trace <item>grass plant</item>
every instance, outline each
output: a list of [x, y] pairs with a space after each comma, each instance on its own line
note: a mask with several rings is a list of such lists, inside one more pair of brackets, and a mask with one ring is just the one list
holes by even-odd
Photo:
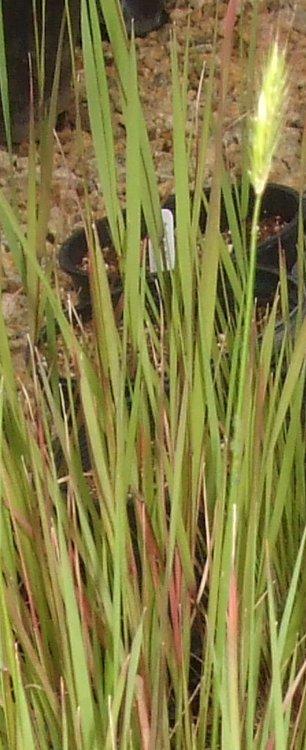
[[[303, 750], [306, 741], [305, 680], [305, 551], [306, 529], [305, 436], [305, 376], [306, 322], [301, 313], [294, 333], [286, 329], [280, 347], [275, 346], [276, 303], [271, 307], [261, 339], [255, 335], [253, 292], [257, 213], [255, 209], [250, 248], [239, 232], [232, 192], [222, 156], [222, 135], [237, 2], [230, 0], [224, 27], [219, 118], [215, 129], [212, 114], [215, 56], [203, 85], [204, 120], [195, 132], [196, 144], [186, 138], [188, 71], [188, 49], [181, 77], [180, 56], [174, 32], [171, 41], [174, 167], [177, 219], [175, 269], [162, 272], [161, 219], [158, 184], [138, 92], [136, 43], [127, 41], [118, 1], [101, 2], [117, 68], [126, 132], [126, 221], [120, 204], [109, 92], [95, 0], [82, 0], [82, 39], [89, 112], [101, 190], [124, 283], [123, 311], [120, 321], [113, 307], [107, 270], [92, 223], [89, 198], [84, 207], [93, 309], [94, 347], [89, 349], [84, 332], [64, 315], [56, 289], [42, 265], [37, 243], [46, 233], [50, 200], [54, 104], [51, 109], [47, 136], [38, 147], [31, 136], [26, 234], [13, 204], [0, 193], [0, 222], [20, 272], [25, 274], [30, 321], [45, 319], [47, 367], [38, 344], [38, 328], [31, 324], [30, 352], [31, 392], [16, 381], [6, 324], [0, 309], [0, 544], [1, 658], [0, 748], [74, 750], [178, 748], [216, 750]], [[209, 137], [215, 138], [215, 167], [204, 237], [198, 227]], [[142, 211], [159, 259], [154, 291], [147, 283], [145, 243], [140, 240]], [[223, 191], [238, 263], [228, 253], [219, 229], [220, 200]], [[233, 289], [235, 317], [224, 314], [218, 298], [220, 268]], [[90, 471], [83, 471], [79, 429], [86, 431], [91, 463]], [[196, 146], [198, 155], [192, 200], [189, 187], [190, 154]], [[299, 257], [300, 301], [303, 297], [303, 235], [301, 217]], [[243, 143], [243, 190], [248, 190], [250, 161]], [[280, 296], [286, 313], [286, 280], [283, 273]], [[36, 153], [41, 163], [41, 186], [36, 187]], [[61, 335], [61, 360], [57, 356], [58, 330]], [[4, 74], [1, 90], [7, 104]]]

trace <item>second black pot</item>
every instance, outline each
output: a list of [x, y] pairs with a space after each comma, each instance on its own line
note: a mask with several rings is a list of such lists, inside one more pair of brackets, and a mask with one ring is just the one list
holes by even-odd
[[[271, 222], [271, 220], [280, 220], [281, 228], [274, 233], [267, 236], [263, 241], [259, 241], [257, 249], [257, 260], [260, 265], [269, 268], [279, 270], [279, 249], [283, 252], [287, 270], [291, 270], [297, 259], [298, 223], [299, 196], [297, 192], [289, 186], [273, 183], [268, 183], [264, 192], [261, 207], [260, 218], [260, 222]], [[254, 192], [251, 187], [249, 198], [248, 217], [252, 218], [255, 200]]]
[[[260, 216], [260, 223], [273, 224], [272, 219], [280, 220], [280, 226], [279, 231], [275, 232], [257, 244], [257, 261], [259, 265], [279, 271], [279, 248], [281, 248], [285, 259], [287, 270], [290, 271], [297, 259], [298, 224], [299, 196], [298, 192], [289, 186], [275, 183], [268, 183], [263, 195]], [[225, 236], [229, 229], [229, 222], [224, 198], [222, 193], [220, 212], [220, 230]], [[241, 224], [239, 203], [240, 199], [240, 193], [239, 186], [237, 192], [233, 185], [232, 192], [232, 200], [241, 232], [243, 228]], [[248, 208], [246, 224], [250, 226], [255, 202], [255, 193], [250, 185]], [[199, 226], [201, 233], [205, 234], [207, 219], [207, 214], [204, 202], [202, 202], [200, 211]], [[167, 200], [165, 206], [173, 212], [175, 221], [176, 211], [175, 196], [170, 196]], [[304, 224], [306, 220], [306, 198], [303, 203]], [[208, 203], [210, 196], [210, 189], [206, 188], [204, 192]]]

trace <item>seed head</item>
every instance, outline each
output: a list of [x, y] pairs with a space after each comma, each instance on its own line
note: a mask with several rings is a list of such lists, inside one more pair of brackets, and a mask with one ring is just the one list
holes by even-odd
[[284, 50], [280, 51], [276, 40], [271, 48], [263, 74], [262, 84], [258, 99], [257, 109], [252, 119], [251, 130], [250, 178], [257, 195], [262, 194], [270, 172], [273, 158], [279, 141], [281, 129], [284, 120], [287, 97], [287, 74]]

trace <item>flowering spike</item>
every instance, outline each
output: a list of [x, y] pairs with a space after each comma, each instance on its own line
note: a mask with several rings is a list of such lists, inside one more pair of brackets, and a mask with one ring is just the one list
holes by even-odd
[[271, 48], [263, 76], [262, 84], [258, 99], [257, 109], [252, 119], [251, 136], [250, 178], [257, 196], [262, 194], [270, 172], [273, 158], [278, 144], [285, 111], [287, 92], [287, 75], [285, 59], [285, 51], [280, 51], [276, 40]]

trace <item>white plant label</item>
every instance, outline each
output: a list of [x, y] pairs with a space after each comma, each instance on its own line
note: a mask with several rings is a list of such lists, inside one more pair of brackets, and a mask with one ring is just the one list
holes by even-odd
[[[175, 250], [174, 227], [174, 220], [172, 212], [168, 209], [162, 209], [162, 217], [164, 229], [164, 235], [163, 239], [164, 247], [164, 255], [166, 263], [166, 268], [168, 271], [174, 269], [175, 263]], [[149, 253], [149, 267], [151, 273], [157, 273], [158, 266], [155, 254], [151, 240], [149, 239], [148, 245]], [[164, 265], [161, 258], [161, 269], [164, 270]]]

